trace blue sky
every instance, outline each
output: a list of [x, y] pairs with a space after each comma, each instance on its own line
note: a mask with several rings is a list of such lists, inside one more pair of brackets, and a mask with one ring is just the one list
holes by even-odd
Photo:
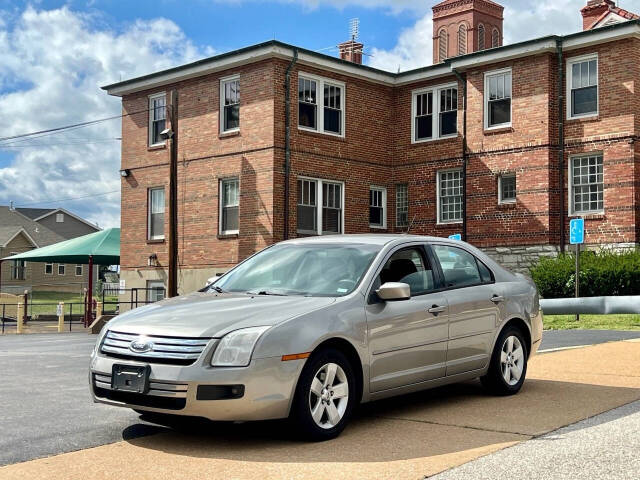
[[[392, 72], [431, 64], [432, 46], [431, 8], [438, 0], [130, 0], [33, 0], [29, 2], [0, 0], [0, 136], [16, 135], [118, 115], [120, 111], [120, 100], [106, 95], [99, 87], [122, 79], [134, 77], [274, 38], [332, 55], [337, 55], [336, 45], [348, 38], [349, 20], [357, 16], [361, 22], [361, 40], [365, 45], [366, 63]], [[119, 174], [120, 158], [120, 121], [116, 120], [57, 135], [11, 142], [0, 142], [0, 203], [49, 207], [62, 206], [103, 226], [118, 226], [120, 218]], [[588, 0], [505, 0], [505, 44], [545, 35], [571, 33], [581, 29], [580, 9]], [[622, 0], [621, 7], [640, 12], [640, 0]], [[74, 201], [65, 199], [89, 195], [95, 196]]]

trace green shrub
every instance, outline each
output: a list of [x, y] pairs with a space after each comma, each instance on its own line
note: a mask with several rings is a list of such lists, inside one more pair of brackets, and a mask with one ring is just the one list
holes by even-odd
[[[599, 296], [640, 295], [640, 250], [631, 250], [620, 253], [616, 253], [609, 250], [602, 250], [597, 252], [587, 251], [581, 253], [580, 290], [580, 295], [584, 297]], [[565, 254], [554, 258], [541, 258], [539, 262], [530, 269], [530, 273], [538, 288], [542, 298], [567, 298], [575, 296], [575, 254]]]

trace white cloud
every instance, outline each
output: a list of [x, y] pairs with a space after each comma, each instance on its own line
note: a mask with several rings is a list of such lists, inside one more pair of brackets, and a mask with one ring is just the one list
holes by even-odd
[[[119, 99], [107, 96], [99, 86], [191, 61], [213, 52], [210, 48], [202, 49], [195, 46], [174, 22], [164, 19], [136, 21], [119, 32], [103, 28], [100, 18], [75, 12], [67, 8], [45, 11], [28, 7], [14, 20], [0, 25], [0, 136], [9, 136], [118, 115], [121, 110]], [[119, 190], [120, 143], [113, 140], [121, 135], [119, 119], [62, 134], [47, 136], [27, 141], [13, 142], [13, 147], [39, 143], [39, 148], [0, 149], [0, 168], [9, 151], [16, 156], [0, 169], [0, 203], [5, 204], [12, 200], [17, 204], [28, 204], [50, 200], [73, 198], [90, 194]], [[110, 195], [59, 204], [103, 226], [119, 226], [120, 206], [119, 192]], [[44, 204], [39, 206], [54, 207], [58, 204]]]
[[[431, 5], [428, 0], [275, 0], [275, 2], [298, 5], [311, 10], [321, 7], [331, 7], [341, 9], [354, 6], [368, 8], [385, 8], [394, 13], [410, 10], [411, 11], [422, 12], [430, 10]], [[253, 3], [269, 3], [264, 0], [212, 0], [216, 3], [234, 4]]]
[[[512, 0], [508, 2], [497, 2], [505, 5], [504, 18], [504, 25], [505, 43], [514, 43], [538, 37], [555, 34], [567, 34], [582, 30], [582, 18], [579, 10], [586, 5], [586, 0]], [[395, 46], [388, 50], [373, 48], [371, 52], [373, 56], [370, 60], [369, 65], [389, 71], [397, 71], [398, 67], [404, 70], [430, 65], [432, 61], [432, 39], [433, 33], [432, 12], [430, 10], [412, 26], [401, 33]], [[629, 11], [640, 12], [640, 0], [625, 0], [621, 6]], [[431, 7], [435, 2], [429, 3], [424, 1]], [[386, 2], [390, 4], [395, 2]]]

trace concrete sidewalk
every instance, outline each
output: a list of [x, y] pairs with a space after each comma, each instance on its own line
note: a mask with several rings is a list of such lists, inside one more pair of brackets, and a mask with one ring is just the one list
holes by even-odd
[[535, 357], [530, 363], [529, 378], [520, 394], [513, 397], [499, 398], [487, 396], [476, 381], [366, 405], [339, 439], [315, 445], [291, 441], [278, 423], [227, 425], [203, 422], [187, 424], [177, 431], [169, 430], [164, 433], [0, 468], [0, 479], [154, 479], [161, 478], [254, 479], [358, 478], [369, 479], [416, 479], [435, 474], [559, 428], [640, 399], [640, 343], [632, 340], [546, 354]]

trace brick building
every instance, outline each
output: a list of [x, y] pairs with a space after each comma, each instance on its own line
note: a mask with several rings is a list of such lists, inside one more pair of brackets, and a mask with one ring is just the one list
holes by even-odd
[[[158, 133], [169, 126], [165, 107], [172, 89], [178, 92], [178, 217], [179, 291], [191, 291], [203, 285], [204, 281], [271, 243], [303, 235], [380, 232], [406, 232], [446, 236], [457, 233], [514, 269], [523, 270], [541, 255], [554, 255], [566, 247], [570, 217], [581, 215], [586, 219], [587, 242], [595, 245], [636, 246], [640, 197], [637, 146], [640, 100], [634, 93], [640, 72], [640, 22], [618, 13], [610, 0], [590, 0], [583, 10], [586, 31], [502, 46], [502, 7], [488, 0], [448, 0], [434, 6], [434, 65], [397, 74], [362, 66], [361, 44], [353, 41], [341, 44], [341, 59], [272, 41], [105, 87], [109, 94], [122, 97], [123, 112], [122, 137], [122, 276], [128, 287], [156, 286], [165, 281], [167, 264], [169, 148]], [[463, 25], [467, 43], [457, 42]]]

